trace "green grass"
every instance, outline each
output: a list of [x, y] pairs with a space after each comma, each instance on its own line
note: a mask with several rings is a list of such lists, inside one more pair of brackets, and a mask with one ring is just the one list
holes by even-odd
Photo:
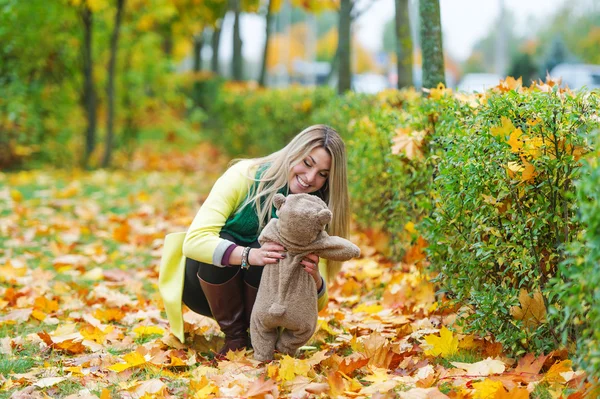
[[537, 385], [536, 385], [534, 390], [533, 391], [530, 396], [531, 399], [552, 399], [553, 397], [549, 390], [548, 384], [546, 383], [541, 383]]
[[460, 350], [460, 351], [445, 358], [436, 358], [436, 362], [447, 368], [454, 368], [454, 366], [450, 363], [454, 362], [467, 363], [475, 363], [483, 360], [482, 355], [474, 351]]
[[23, 373], [30, 369], [34, 365], [34, 361], [32, 359], [24, 358], [20, 358], [16, 359], [0, 359], [0, 373], [5, 377], [11, 374], [18, 374]]

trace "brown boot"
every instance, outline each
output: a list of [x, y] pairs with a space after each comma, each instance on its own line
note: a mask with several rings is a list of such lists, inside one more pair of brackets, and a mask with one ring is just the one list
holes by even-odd
[[234, 277], [222, 284], [211, 284], [199, 278], [201, 287], [207, 299], [214, 318], [219, 325], [221, 330], [225, 335], [225, 343], [219, 352], [220, 355], [225, 355], [231, 350], [235, 351], [246, 348], [248, 330], [249, 324], [246, 320], [246, 314], [243, 298], [243, 290], [244, 283], [242, 277], [242, 273], [238, 272]]
[[[244, 282], [244, 296], [245, 314], [248, 325], [250, 324], [251, 315], [252, 311], [257, 295], [258, 289], [250, 285], [246, 282]], [[247, 348], [251, 350], [252, 346], [249, 334], [247, 337]]]

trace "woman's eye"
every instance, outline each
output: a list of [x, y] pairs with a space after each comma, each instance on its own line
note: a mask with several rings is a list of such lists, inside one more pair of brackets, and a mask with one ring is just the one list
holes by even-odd
[[306, 166], [308, 167], [312, 166], [305, 160], [303, 161]]
[[323, 173], [320, 174], [323, 178], [327, 178], [328, 176], [328, 174]]

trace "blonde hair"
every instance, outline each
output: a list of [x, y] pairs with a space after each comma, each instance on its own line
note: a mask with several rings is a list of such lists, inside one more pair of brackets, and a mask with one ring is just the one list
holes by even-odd
[[[320, 124], [308, 127], [295, 136], [284, 148], [265, 157], [254, 159], [252, 165], [249, 170], [254, 173], [258, 170], [264, 170], [258, 179], [254, 176], [247, 176], [258, 183], [249, 193], [248, 197], [239, 209], [253, 203], [256, 209], [259, 221], [259, 229], [262, 229], [271, 218], [271, 211], [275, 194], [288, 184], [291, 168], [303, 160], [314, 148], [323, 148], [331, 155], [331, 165], [326, 183], [321, 190], [324, 195], [324, 199], [333, 214], [333, 219], [326, 229], [328, 234], [348, 238], [350, 213], [347, 177], [347, 160], [344, 142], [338, 133], [332, 128], [326, 125]], [[331, 283], [341, 267], [341, 262], [328, 261], [327, 281]]]

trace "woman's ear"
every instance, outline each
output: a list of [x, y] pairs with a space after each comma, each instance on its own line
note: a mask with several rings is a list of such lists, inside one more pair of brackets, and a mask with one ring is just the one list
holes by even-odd
[[277, 193], [274, 197], [274, 204], [276, 209], [280, 209], [281, 206], [285, 203], [286, 199], [286, 198], [283, 194]]
[[328, 209], [324, 209], [318, 212], [318, 220], [322, 223], [320, 224], [325, 225], [331, 222], [332, 218], [332, 212]]

